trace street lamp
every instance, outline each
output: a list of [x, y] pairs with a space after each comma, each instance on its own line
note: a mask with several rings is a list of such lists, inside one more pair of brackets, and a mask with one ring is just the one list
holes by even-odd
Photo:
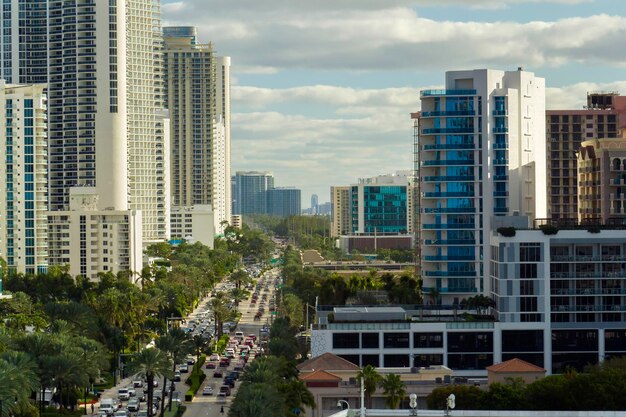
[[409, 396], [409, 400], [410, 399], [409, 405], [411, 409], [411, 415], [413, 416], [417, 416], [417, 408], [416, 410], [417, 404], [417, 394], [413, 393], [412, 392]]
[[172, 409], [173, 391], [174, 393], [175, 387], [175, 382], [173, 381], [171, 381], [170, 387], [169, 404], [169, 411], [173, 410]]
[[[346, 410], [350, 410], [350, 408], [349, 403], [345, 400], [340, 399], [340, 400], [337, 401], [337, 407], [343, 410], [346, 409]], [[345, 407], [344, 409], [344, 405], [345, 403]]]
[[450, 411], [455, 408], [455, 395], [453, 394], [451, 394], [447, 397], [446, 402], [446, 410], [445, 414], [446, 416], [450, 416]]

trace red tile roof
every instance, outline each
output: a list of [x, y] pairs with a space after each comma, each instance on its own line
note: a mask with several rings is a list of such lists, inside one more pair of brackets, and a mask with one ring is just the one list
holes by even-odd
[[311, 373], [308, 373], [299, 377], [301, 380], [310, 381], [341, 381], [341, 378], [329, 372], [323, 370], [319, 370]]
[[516, 358], [500, 363], [492, 365], [486, 368], [488, 372], [503, 373], [517, 373], [536, 372], [540, 372], [544, 373], [547, 371], [543, 368], [535, 365], [520, 359]]
[[340, 357], [329, 352], [327, 352], [319, 356], [310, 359], [297, 365], [297, 369], [302, 372], [303, 371], [328, 370], [334, 371], [353, 370], [360, 370], [360, 367], [347, 360]]

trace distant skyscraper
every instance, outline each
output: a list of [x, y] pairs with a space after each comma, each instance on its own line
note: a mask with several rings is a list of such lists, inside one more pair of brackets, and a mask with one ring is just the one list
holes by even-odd
[[10, 271], [22, 273], [32, 273], [45, 272], [48, 264], [48, 249], [46, 213], [48, 209], [47, 194], [47, 131], [46, 122], [47, 106], [44, 91], [46, 84], [27, 85], [6, 85], [0, 80], [0, 129], [5, 135], [0, 151], [0, 158], [5, 164], [0, 182], [5, 191], [0, 194], [0, 256], [6, 260]]
[[318, 199], [318, 195], [316, 194], [312, 194], [311, 199], [311, 214], [316, 215], [314, 214], [318, 214], [318, 206], [319, 204]]
[[268, 190], [274, 188], [274, 178], [272, 173], [268, 172], [262, 172], [252, 171], [250, 172], [238, 171], [235, 176], [235, 197], [234, 214], [266, 214], [268, 206], [267, 202]]
[[490, 281], [483, 279], [489, 270], [490, 249], [489, 240], [492, 217], [518, 215], [527, 216], [532, 220], [546, 217], [545, 167], [545, 81], [531, 73], [520, 70], [507, 72], [490, 70], [456, 71], [446, 72], [445, 90], [421, 90], [421, 112], [419, 116], [419, 149], [420, 207], [421, 271], [424, 293], [438, 294], [445, 305], [476, 294], [490, 291]]
[[230, 220], [230, 132], [229, 57], [221, 58], [216, 57], [211, 44], [201, 44], [197, 42], [196, 27], [164, 27], [165, 97], [171, 120], [172, 204], [177, 207], [190, 207], [194, 205], [212, 205], [215, 217], [215, 229], [221, 232], [221, 222]]
[[291, 187], [278, 187], [267, 190], [267, 195], [268, 205], [267, 214], [275, 216], [287, 217], [301, 214], [301, 190]]
[[621, 96], [616, 93], [588, 93], [587, 98], [587, 104], [584, 109], [570, 110], [546, 110], [547, 182], [548, 217], [555, 219], [577, 219], [579, 213], [577, 189], [577, 164], [576, 153], [580, 150], [581, 142], [597, 138], [614, 138], [618, 136], [619, 129], [626, 126], [626, 96]]

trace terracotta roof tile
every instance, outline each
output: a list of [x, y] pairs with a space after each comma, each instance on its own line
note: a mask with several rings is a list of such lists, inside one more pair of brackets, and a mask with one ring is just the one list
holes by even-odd
[[322, 370], [318, 370], [311, 373], [306, 374], [299, 377], [301, 380], [310, 381], [341, 381], [341, 378], [329, 372]]
[[340, 357], [329, 352], [327, 352], [319, 356], [310, 359], [297, 365], [297, 369], [301, 371], [324, 370], [333, 370], [337, 371], [350, 370], [360, 370], [360, 367], [347, 360]]
[[490, 372], [500, 373], [533, 372], [541, 372], [545, 373], [547, 371], [543, 368], [535, 365], [520, 359], [515, 358], [510, 360], [500, 363], [492, 365], [486, 368]]

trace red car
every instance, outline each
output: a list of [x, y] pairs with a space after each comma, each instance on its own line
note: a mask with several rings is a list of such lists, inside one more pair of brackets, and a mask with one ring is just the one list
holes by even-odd
[[217, 366], [215, 362], [207, 362], [206, 365], [206, 369], [216, 369]]

